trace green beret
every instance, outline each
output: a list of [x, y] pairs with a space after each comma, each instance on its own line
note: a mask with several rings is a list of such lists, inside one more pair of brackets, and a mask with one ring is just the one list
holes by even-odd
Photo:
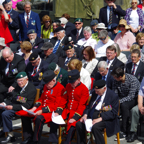
[[56, 63], [53, 62], [49, 64], [48, 69], [49, 70], [53, 70], [54, 71], [56, 67]]
[[26, 76], [27, 76], [26, 72], [21, 72], [17, 74], [16, 79], [22, 78]]
[[75, 19], [74, 23], [77, 22], [83, 22], [81, 18], [76, 18], [78, 19]]
[[94, 82], [94, 88], [99, 89], [103, 88], [106, 84], [106, 81], [101, 79], [102, 80], [98, 80]]

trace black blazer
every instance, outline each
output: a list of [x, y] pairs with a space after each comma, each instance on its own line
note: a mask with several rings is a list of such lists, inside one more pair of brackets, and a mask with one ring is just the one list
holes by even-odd
[[14, 10], [12, 10], [9, 14], [12, 20], [13, 20], [11, 24], [10, 22], [8, 25], [10, 31], [13, 38], [13, 42], [19, 41], [18, 40], [18, 38], [16, 34], [16, 30], [19, 29], [19, 18], [18, 17], [19, 13]]
[[66, 36], [70, 36], [72, 30], [76, 29], [74, 24], [70, 22], [67, 22], [65, 28], [65, 30]]
[[[123, 10], [122, 9], [119, 5], [115, 5], [117, 6], [117, 9], [113, 9], [112, 18], [112, 23], [120, 24], [119, 23], [119, 21], [121, 16], [125, 16], [126, 14], [127, 13]], [[106, 27], [108, 26], [107, 17], [107, 6], [104, 7], [100, 9], [99, 18], [99, 23], [104, 23]]]
[[[106, 125], [106, 130], [108, 138], [109, 137], [115, 134], [120, 131], [120, 129], [118, 117], [119, 100], [118, 94], [117, 96], [113, 91], [108, 88], [107, 89], [106, 93], [103, 103], [105, 103], [104, 107], [105, 106], [111, 105], [112, 106], [112, 110], [110, 111], [105, 112], [101, 113], [102, 120], [104, 121]], [[85, 109], [83, 114], [87, 114], [88, 115], [92, 106], [98, 95], [95, 92], [95, 90], [92, 94], [91, 101], [90, 99], [89, 105], [87, 105], [86, 109]], [[93, 118], [95, 117], [95, 113], [94, 111]]]
[[[34, 85], [32, 83], [28, 82], [28, 84], [25, 88], [20, 94], [20, 92], [22, 88], [21, 88], [17, 85], [13, 92], [12, 93], [12, 97], [10, 97], [7, 99], [6, 99], [5, 103], [8, 105], [12, 105], [13, 107], [13, 109], [11, 110], [17, 111], [22, 110], [22, 109], [21, 105], [28, 109], [32, 108], [35, 98], [36, 94], [36, 89]], [[18, 100], [18, 96], [20, 96], [27, 99], [26, 102], [16, 101]]]
[[[125, 66], [123, 62], [122, 63], [119, 59], [118, 60], [116, 56], [115, 58], [110, 67], [109, 66], [109, 71], [111, 71], [117, 67], [120, 67], [124, 69], [124, 65]], [[97, 66], [96, 66], [91, 75], [91, 77], [94, 77], [98, 69]], [[107, 61], [107, 57], [101, 57], [99, 60], [99, 62], [102, 61]], [[98, 65], [98, 64], [97, 63], [97, 65]]]
[[[2, 58], [1, 57], [0, 66], [0, 82], [8, 87], [11, 86], [16, 87], [17, 83], [15, 79], [16, 75], [20, 72], [25, 71], [26, 66], [25, 63], [24, 59], [20, 56], [16, 54], [14, 54], [14, 58], [12, 62], [11, 63], [11, 64], [8, 76], [5, 74], [5, 70], [7, 66], [7, 62]], [[17, 69], [17, 71], [18, 72], [14, 73], [11, 71], [15, 69]]]
[[[140, 81], [138, 82], [141, 82], [144, 76], [144, 63], [140, 61], [140, 62], [137, 69], [135, 73], [135, 77]], [[126, 67], [126, 73], [132, 74], [132, 62], [131, 62], [127, 64]]]
[[44, 53], [43, 55], [42, 53], [41, 58], [49, 64], [52, 62], [58, 63], [56, 62], [58, 62], [58, 58], [56, 54], [52, 53], [50, 55], [46, 57]]

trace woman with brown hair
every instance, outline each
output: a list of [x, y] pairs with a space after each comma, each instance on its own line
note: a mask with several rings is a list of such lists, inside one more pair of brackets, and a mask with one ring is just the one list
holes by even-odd
[[136, 43], [134, 44], [138, 44], [140, 47], [142, 49], [144, 45], [144, 33], [138, 33], [136, 37]]
[[82, 62], [80, 60], [76, 59], [72, 59], [69, 63], [68, 65], [68, 69], [71, 70], [77, 69], [80, 73], [80, 80], [84, 85], [85, 83], [85, 85], [90, 91], [91, 85], [91, 80], [89, 72], [82, 67]]
[[41, 27], [41, 37], [45, 39], [49, 39], [50, 37], [50, 33], [53, 32], [52, 22], [50, 17], [48, 15], [44, 15], [42, 18], [43, 25]]
[[30, 42], [28, 41], [24, 41], [20, 44], [21, 49], [21, 53], [22, 51], [23, 53], [22, 57], [26, 60], [25, 61], [26, 66], [29, 62], [29, 58], [32, 52], [31, 49], [32, 51], [32, 46]]
[[85, 47], [82, 51], [83, 57], [82, 64], [83, 68], [85, 68], [90, 74], [90, 76], [96, 66], [98, 62], [98, 61], [95, 57], [95, 53], [92, 47], [90, 46]]

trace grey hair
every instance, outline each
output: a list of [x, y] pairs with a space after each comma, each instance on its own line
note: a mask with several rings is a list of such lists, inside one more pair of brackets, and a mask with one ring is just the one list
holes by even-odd
[[85, 28], [84, 26], [83, 32], [83, 34], [85, 30], [86, 31], [90, 33], [91, 35], [92, 33], [92, 31], [90, 26], [86, 26]]
[[105, 61], [100, 61], [98, 64], [98, 69], [101, 68], [107, 69], [107, 62]]
[[[130, 5], [132, 2], [132, 0], [130, 0]], [[139, 4], [139, 1], [137, 0], [137, 4]]]
[[117, 55], [117, 57], [120, 55], [121, 51], [119, 45], [116, 43], [114, 43], [113, 46], [115, 46]]
[[98, 38], [107, 37], [108, 35], [108, 31], [106, 30], [102, 30], [100, 31], [98, 36], [100, 37]]
[[28, 76], [26, 76], [22, 78], [27, 79], [28, 79]]
[[25, 1], [24, 3], [24, 7], [26, 5], [30, 5], [31, 7], [32, 3], [28, 1]]
[[65, 34], [65, 30], [61, 30], [60, 32], [64, 32]]
[[10, 49], [12, 48], [7, 47], [6, 46], [3, 50], [7, 49], [10, 55], [11, 54], [14, 52]]
[[61, 24], [65, 24], [69, 21], [64, 17], [62, 17], [58, 19], [61, 21]]

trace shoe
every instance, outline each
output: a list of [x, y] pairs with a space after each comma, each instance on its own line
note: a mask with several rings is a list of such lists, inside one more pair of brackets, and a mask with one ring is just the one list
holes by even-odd
[[29, 138], [28, 138], [25, 140], [21, 142], [21, 144], [25, 144], [32, 143], [32, 140], [30, 136]]
[[127, 140], [127, 142], [133, 142], [137, 139], [137, 135], [134, 131]]
[[3, 144], [10, 142], [15, 142], [16, 141], [15, 136], [11, 137], [8, 135], [5, 140], [1, 141], [0, 143]]
[[[120, 131], [119, 134], [120, 140], [125, 140], [126, 136], [126, 134], [125, 133]], [[117, 137], [113, 140], [116, 141], [117, 141]]]
[[5, 134], [1, 129], [0, 134], [0, 138], [5, 136]]

